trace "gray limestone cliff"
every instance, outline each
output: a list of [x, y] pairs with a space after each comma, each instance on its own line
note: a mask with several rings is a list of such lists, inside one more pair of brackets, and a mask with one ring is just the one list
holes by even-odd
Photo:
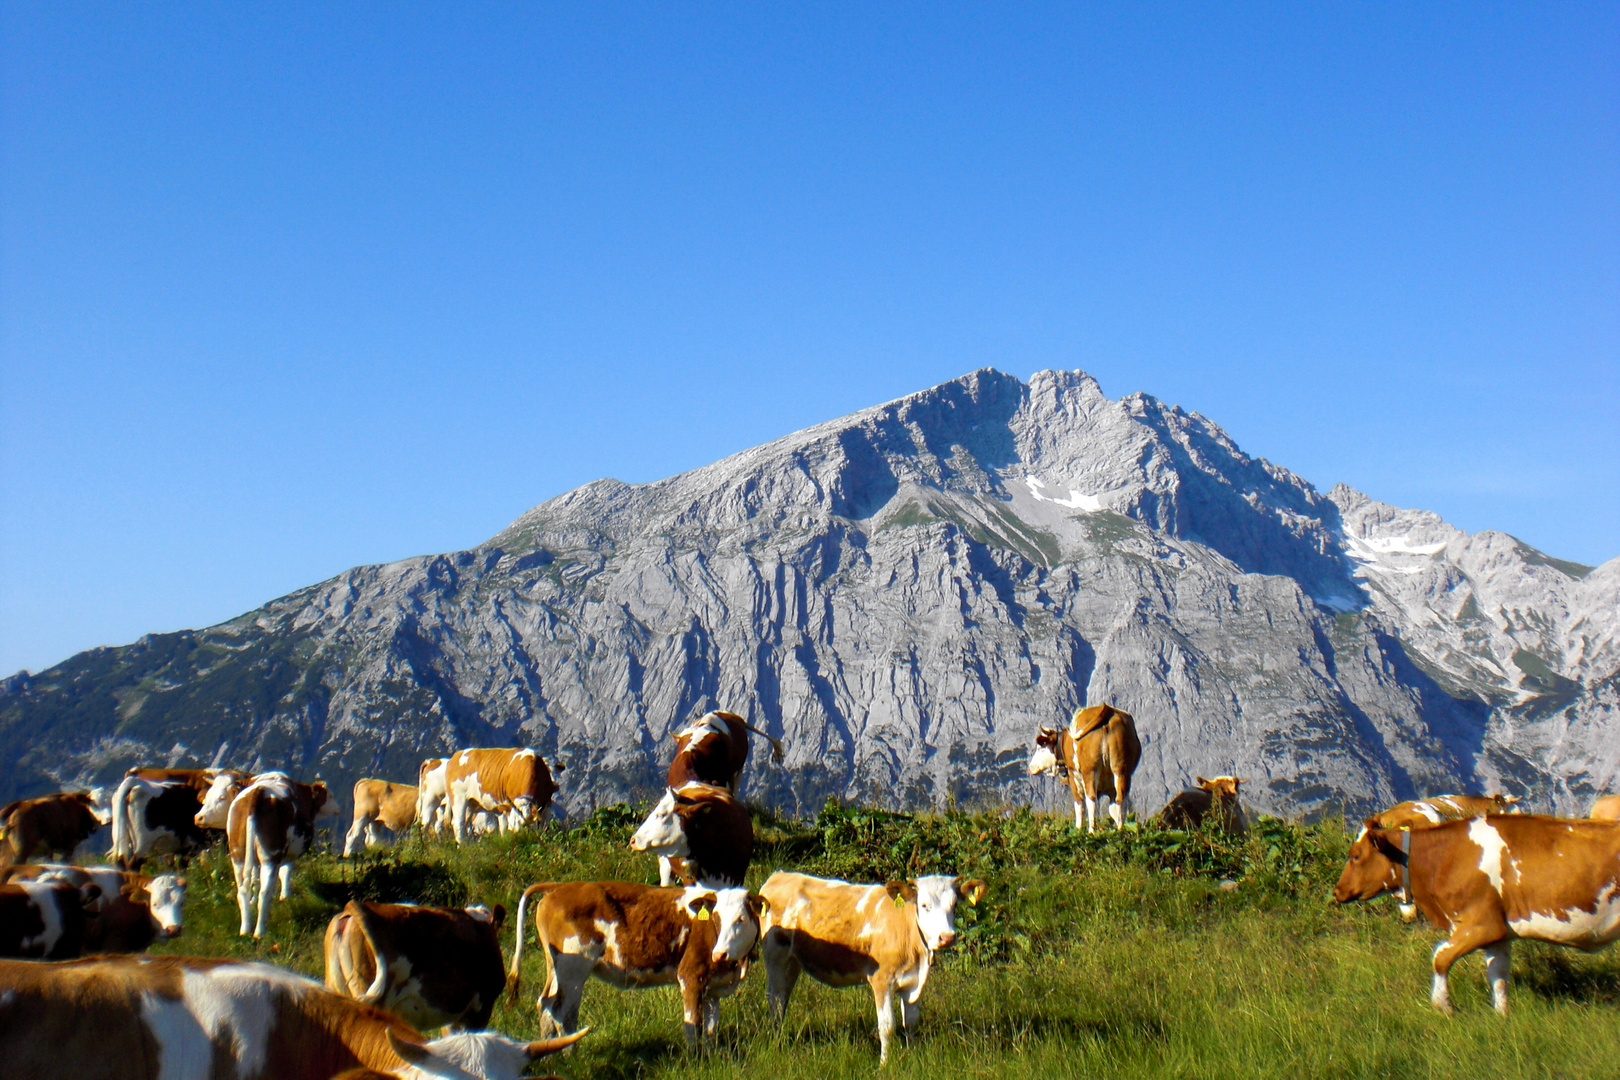
[[1239, 773], [1255, 808], [1284, 815], [1363, 811], [1421, 793], [1500, 786], [1567, 813], [1615, 783], [1620, 756], [1620, 558], [1595, 569], [1553, 559], [1502, 533], [1463, 534], [1430, 513], [1389, 507], [1341, 485], [1325, 496], [1287, 469], [1245, 455], [1215, 423], [1139, 394], [1110, 401], [1084, 373], [1040, 372], [1028, 382], [987, 369], [650, 485], [598, 481], [540, 504], [478, 549], [356, 569], [207, 630], [149, 636], [128, 647], [87, 651], [47, 671], [0, 682], [0, 795], [111, 778], [136, 762], [272, 765], [342, 783], [367, 775], [412, 779], [419, 759], [457, 746], [530, 744], [566, 764], [559, 803], [567, 814], [657, 789], [676, 725], [708, 707], [737, 710], [787, 743], [786, 766], [751, 758], [743, 794], [788, 813], [811, 813], [828, 795], [905, 807], [1059, 802], [1053, 782], [1028, 780], [1023, 767], [1036, 725], [1059, 723], [1081, 702], [1110, 701], [1135, 714], [1145, 748], [1134, 801], [1146, 815], [1196, 774]]

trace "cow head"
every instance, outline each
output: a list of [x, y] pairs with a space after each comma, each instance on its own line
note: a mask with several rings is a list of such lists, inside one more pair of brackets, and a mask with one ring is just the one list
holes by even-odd
[[714, 921], [716, 934], [710, 957], [714, 962], [741, 961], [752, 952], [759, 938], [760, 930], [758, 907], [745, 888], [728, 888], [713, 890], [689, 886], [682, 893], [678, 904], [696, 921]]
[[1199, 787], [1213, 796], [1220, 798], [1237, 798], [1239, 786], [1247, 781], [1242, 780], [1234, 776], [1219, 776], [1212, 779], [1206, 779], [1200, 776], [1195, 779]]
[[1060, 729], [1043, 727], [1038, 730], [1035, 749], [1031, 756], [1028, 767], [1028, 774], [1034, 776], [1061, 769], [1062, 763], [1059, 755]]
[[1408, 861], [1400, 848], [1399, 829], [1389, 830], [1379, 828], [1375, 819], [1368, 819], [1362, 833], [1351, 846], [1346, 866], [1334, 890], [1334, 899], [1340, 903], [1370, 899], [1401, 888], [1401, 866]]
[[183, 927], [183, 910], [186, 888], [186, 879], [170, 874], [165, 874], [151, 879], [145, 886], [152, 919], [162, 939], [171, 939], [181, 935]]
[[950, 946], [955, 941], [954, 912], [959, 898], [965, 897], [975, 906], [986, 889], [985, 882], [978, 880], [963, 881], [959, 876], [931, 875], [903, 881], [890, 881], [885, 887], [891, 899], [899, 905], [914, 904], [918, 928], [928, 949], [932, 951]]
[[230, 805], [246, 784], [238, 774], [225, 772], [215, 777], [203, 799], [201, 808], [193, 817], [198, 828], [226, 829]]
[[112, 789], [105, 787], [92, 787], [88, 793], [87, 808], [99, 824], [105, 825], [110, 823], [112, 819], [111, 803]]
[[310, 785], [311, 793], [311, 804], [313, 819], [317, 828], [327, 825], [335, 825], [341, 816], [340, 808], [323, 781], [317, 780]]
[[634, 851], [649, 852], [668, 857], [686, 857], [690, 852], [680, 815], [680, 798], [674, 789], [667, 789], [665, 794], [630, 839], [629, 846]]
[[1491, 798], [1493, 805], [1493, 811], [1499, 813], [1522, 813], [1522, 809], [1516, 805], [1521, 802], [1521, 797], [1499, 794], [1493, 794]]
[[588, 1027], [570, 1035], [528, 1043], [520, 1042], [498, 1033], [485, 1031], [452, 1034], [425, 1044], [410, 1042], [390, 1027], [385, 1034], [390, 1047], [408, 1068], [402, 1075], [411, 1079], [432, 1077], [447, 1080], [517, 1080], [532, 1062], [566, 1048], [590, 1032]]

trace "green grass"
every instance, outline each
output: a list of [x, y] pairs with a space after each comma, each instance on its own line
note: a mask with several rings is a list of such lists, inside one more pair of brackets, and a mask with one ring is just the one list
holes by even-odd
[[[1515, 947], [1511, 1015], [1505, 1021], [1491, 1012], [1477, 955], [1453, 969], [1454, 1018], [1440, 1017], [1427, 1004], [1433, 927], [1401, 925], [1389, 900], [1341, 908], [1328, 895], [1348, 845], [1342, 822], [1295, 826], [1263, 818], [1243, 841], [1143, 827], [1087, 837], [1060, 820], [1026, 812], [915, 816], [830, 806], [815, 823], [782, 822], [761, 814], [753, 886], [779, 866], [868, 880], [948, 869], [985, 878], [992, 888], [980, 906], [959, 908], [961, 943], [938, 957], [922, 999], [922, 1031], [908, 1044], [898, 1042], [884, 1073], [897, 1077], [1278, 1077], [1603, 1077], [1620, 1077], [1620, 955], [1588, 956], [1522, 942]], [[239, 938], [228, 861], [216, 850], [192, 866], [185, 937], [163, 951], [264, 958], [319, 977], [324, 923], [347, 896], [508, 905], [533, 880], [613, 878], [655, 881], [653, 861], [624, 847], [638, 815], [610, 807], [581, 827], [486, 840], [465, 849], [411, 838], [392, 852], [345, 863], [322, 854], [299, 862], [292, 902], [276, 904], [265, 943]], [[594, 1034], [549, 1069], [570, 1077], [803, 1077], [821, 1080], [878, 1073], [871, 995], [862, 987], [836, 991], [803, 979], [781, 1030], [768, 1018], [759, 967], [725, 1003], [717, 1045], [697, 1055], [685, 1051], [674, 989], [626, 992], [591, 983], [581, 1013]], [[543, 962], [527, 949], [522, 1001], [497, 1008], [494, 1027], [532, 1038]]]

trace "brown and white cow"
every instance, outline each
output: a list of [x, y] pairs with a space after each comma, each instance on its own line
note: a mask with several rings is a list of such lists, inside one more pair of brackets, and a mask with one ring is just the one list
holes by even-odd
[[762, 950], [767, 976], [767, 994], [774, 1017], [782, 1020], [801, 971], [829, 986], [843, 987], [866, 981], [875, 997], [881, 1062], [886, 1061], [894, 1025], [892, 999], [899, 994], [905, 1032], [914, 1032], [919, 1019], [919, 1001], [935, 952], [955, 942], [954, 910], [960, 896], [976, 904], [986, 888], [984, 882], [937, 875], [883, 884], [856, 884], [778, 870], [760, 890], [767, 902]]
[[1609, 795], [1596, 798], [1589, 812], [1588, 818], [1594, 820], [1620, 820], [1620, 795]]
[[1095, 832], [1098, 798], [1106, 797], [1111, 801], [1106, 811], [1117, 827], [1123, 827], [1129, 807], [1130, 783], [1142, 751], [1132, 715], [1105, 704], [1078, 709], [1068, 727], [1061, 729], [1041, 727], [1028, 768], [1031, 777], [1054, 770], [1066, 779], [1072, 793], [1076, 827]]
[[1538, 940], [1594, 952], [1620, 938], [1620, 824], [1526, 815], [1490, 815], [1417, 829], [1384, 829], [1369, 819], [1366, 830], [1352, 845], [1346, 866], [1333, 892], [1340, 904], [1405, 889], [1430, 921], [1449, 935], [1434, 951], [1431, 1003], [1445, 1014], [1452, 1011], [1447, 978], [1454, 961], [1478, 949], [1485, 953], [1487, 979], [1497, 1011], [1506, 1015], [1511, 942], [1517, 939]]
[[735, 792], [749, 754], [748, 732], [759, 735], [771, 743], [773, 760], [780, 764], [784, 759], [783, 747], [779, 741], [749, 724], [738, 714], [712, 710], [675, 731], [676, 751], [668, 773], [668, 787], [677, 788], [694, 781], [724, 787]]
[[[239, 934], [261, 937], [267, 927], [273, 886], [279, 875], [281, 898], [288, 899], [293, 859], [309, 850], [320, 817], [336, 814], [324, 782], [305, 784], [294, 781], [283, 772], [260, 773], [231, 803], [228, 817], [227, 836], [241, 918]], [[258, 892], [257, 922], [250, 918], [255, 888]]]
[[201, 805], [194, 818], [195, 825], [203, 829], [225, 830], [228, 826], [229, 807], [236, 797], [254, 779], [248, 774], [232, 770], [220, 770], [202, 796]]
[[127, 1080], [325, 1080], [347, 1069], [364, 1068], [412, 1080], [517, 1080], [533, 1060], [563, 1049], [579, 1037], [523, 1043], [493, 1032], [462, 1032], [429, 1041], [399, 1017], [331, 993], [314, 982], [265, 964], [157, 956], [153, 958], [102, 958], [55, 964], [0, 962], [0, 1056], [8, 1075], [38, 1080], [86, 1080], [111, 1076]]
[[653, 852], [660, 857], [660, 885], [670, 885], [671, 860], [681, 860], [688, 875], [697, 883], [717, 887], [742, 886], [752, 856], [754, 839], [751, 821], [744, 806], [725, 788], [692, 781], [678, 789], [669, 788], [628, 842], [632, 850]]
[[94, 884], [81, 888], [56, 879], [0, 883], [0, 957], [31, 959], [65, 959], [79, 956], [84, 946], [86, 931], [92, 916], [92, 909], [99, 896], [99, 890]]
[[[1402, 802], [1368, 818], [1365, 827], [1425, 829], [1450, 821], [1462, 820], [1494, 813], [1519, 812], [1512, 807], [1520, 801], [1518, 797], [1493, 794], [1486, 796], [1462, 795], [1442, 795], [1423, 800]], [[1403, 922], [1414, 922], [1419, 911], [1403, 888], [1395, 893]]]
[[720, 999], [734, 993], [747, 969], [747, 959], [759, 939], [761, 901], [742, 888], [658, 887], [622, 882], [539, 883], [524, 890], [518, 908], [518, 939], [509, 979], [513, 997], [519, 993], [525, 911], [532, 895], [542, 894], [533, 914], [538, 941], [545, 951], [548, 981], [537, 1003], [542, 1033], [572, 1032], [576, 1027], [585, 982], [592, 976], [623, 990], [676, 984], [682, 995], [685, 1037], [690, 1046], [716, 1034]]
[[86, 910], [90, 917], [84, 938], [84, 951], [91, 953], [142, 952], [155, 941], [172, 939], [182, 934], [186, 879], [169, 874], [154, 877], [103, 866], [83, 867], [60, 864], [29, 864], [0, 871], [0, 882], [56, 880], [82, 890], [93, 884], [99, 893]]
[[0, 809], [0, 829], [4, 835], [4, 846], [0, 848], [0, 864], [7, 865], [25, 862], [35, 854], [71, 856], [75, 849], [109, 820], [88, 791], [54, 794], [12, 802]]
[[[229, 797], [220, 802], [220, 793], [227, 792], [233, 797], [248, 776], [236, 770], [212, 769], [137, 768], [129, 770], [112, 797], [112, 858], [119, 866], [133, 870], [150, 854], [172, 852], [183, 861], [210, 841], [205, 828], [223, 829], [225, 823], [219, 808], [228, 809]], [[212, 794], [215, 800], [205, 815], [203, 806]]]
[[353, 791], [353, 823], [344, 841], [344, 858], [356, 854], [363, 839], [366, 849], [382, 846], [379, 825], [397, 836], [417, 820], [417, 811], [419, 787], [370, 778], [356, 781]]
[[1160, 821], [1166, 828], [1197, 830], [1213, 810], [1221, 831], [1231, 835], [1241, 835], [1246, 832], [1247, 820], [1239, 798], [1239, 787], [1245, 781], [1233, 776], [1219, 776], [1208, 780], [1201, 776], [1196, 778], [1197, 788], [1183, 791], [1173, 798], [1160, 813]]
[[325, 938], [325, 984], [331, 991], [392, 1011], [416, 1027], [427, 1029], [450, 1025], [470, 1029], [484, 1029], [507, 979], [497, 934], [506, 914], [502, 906], [459, 909], [352, 901], [328, 925]]
[[467, 822], [470, 810], [477, 808], [493, 812], [502, 804], [510, 803], [521, 823], [537, 821], [550, 805], [552, 797], [558, 789], [544, 760], [530, 748], [475, 748], [458, 751], [448, 758], [445, 768], [445, 787], [450, 804], [452, 829], [458, 843], [465, 843], [468, 832]]
[[440, 834], [448, 822], [448, 794], [446, 784], [447, 758], [428, 758], [419, 765], [417, 819], [426, 834]]

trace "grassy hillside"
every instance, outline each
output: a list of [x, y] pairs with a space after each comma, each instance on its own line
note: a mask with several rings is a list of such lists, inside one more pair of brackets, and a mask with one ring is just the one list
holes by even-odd
[[[1078, 834], [1063, 820], [1018, 813], [914, 816], [829, 806], [815, 823], [756, 822], [762, 842], [750, 886], [778, 867], [867, 881], [943, 870], [985, 877], [992, 888], [980, 906], [959, 908], [961, 941], [936, 964], [922, 1000], [923, 1030], [910, 1044], [898, 1043], [886, 1073], [898, 1077], [1295, 1077], [1620, 1077], [1620, 952], [1590, 956], [1521, 942], [1515, 948], [1510, 1018], [1491, 1012], [1477, 955], [1453, 969], [1456, 1018], [1441, 1018], [1427, 1004], [1433, 927], [1400, 925], [1390, 900], [1340, 909], [1329, 897], [1348, 843], [1342, 822], [1299, 827], [1265, 819], [1242, 841], [1144, 828], [1094, 836]], [[624, 845], [638, 815], [616, 806], [577, 828], [486, 840], [466, 849], [412, 838], [393, 852], [345, 863], [322, 854], [299, 863], [292, 902], [276, 905], [267, 940], [238, 939], [229, 861], [217, 850], [192, 869], [185, 937], [165, 952], [264, 958], [319, 977], [324, 923], [347, 897], [508, 905], [532, 881], [579, 878], [657, 880], [652, 857], [634, 855]], [[863, 987], [835, 991], [803, 978], [787, 1021], [779, 1031], [766, 1012], [763, 971], [758, 966], [723, 1007], [719, 1043], [699, 1056], [685, 1051], [675, 989], [622, 992], [592, 982], [581, 1015], [594, 1033], [552, 1069], [571, 1077], [837, 1077], [877, 1073], [877, 1047], [871, 994]], [[494, 1027], [532, 1038], [544, 961], [527, 949], [522, 1000], [497, 1009]]]

